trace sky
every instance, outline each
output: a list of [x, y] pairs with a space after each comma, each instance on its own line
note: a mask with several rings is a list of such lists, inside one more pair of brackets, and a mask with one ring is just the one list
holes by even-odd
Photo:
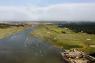
[[0, 0], [0, 21], [95, 21], [95, 0]]
[[58, 4], [69, 3], [91, 3], [95, 2], [95, 0], [0, 0], [0, 5], [9, 6], [25, 6], [30, 5], [41, 6], [45, 6]]

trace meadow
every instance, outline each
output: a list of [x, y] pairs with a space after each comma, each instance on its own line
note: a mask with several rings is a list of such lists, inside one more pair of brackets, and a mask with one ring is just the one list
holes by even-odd
[[56, 47], [67, 49], [77, 48], [77, 49], [81, 50], [90, 54], [93, 53], [95, 53], [95, 34], [89, 34], [85, 32], [81, 31], [80, 32], [76, 32], [73, 30], [67, 27], [64, 27], [62, 28], [55, 24], [51, 24], [45, 25], [47, 24], [42, 24], [38, 26], [34, 29], [36, 30], [33, 30], [31, 34], [36, 37], [42, 40], [44, 40], [44, 41], [49, 43]]
[[16, 26], [5, 24], [0, 24], [0, 39], [4, 38], [16, 33], [17, 32], [21, 31], [25, 28], [22, 26]]

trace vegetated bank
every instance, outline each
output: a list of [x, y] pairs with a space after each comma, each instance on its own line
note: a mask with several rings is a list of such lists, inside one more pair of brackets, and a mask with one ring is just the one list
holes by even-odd
[[47, 41], [49, 43], [53, 44], [55, 46], [63, 48], [62, 47], [65, 49], [79, 48], [77, 49], [84, 51], [90, 54], [93, 53], [95, 53], [95, 34], [90, 34], [80, 31], [81, 32], [76, 32], [68, 27], [65, 27], [61, 28], [56, 24], [51, 24], [45, 25], [47, 24], [43, 25], [45, 24], [42, 25], [42, 24], [38, 26], [37, 26], [35, 30], [33, 30], [31, 34], [36, 37], [43, 40]]
[[17, 32], [21, 31], [25, 29], [25, 25], [21, 25], [21, 24], [16, 25], [10, 24], [0, 23], [0, 39], [4, 38], [13, 34]]

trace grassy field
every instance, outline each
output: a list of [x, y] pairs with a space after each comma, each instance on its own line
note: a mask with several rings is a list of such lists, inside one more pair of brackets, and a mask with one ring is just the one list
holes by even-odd
[[24, 27], [20, 26], [18, 27], [14, 26], [11, 26], [7, 27], [2, 27], [4, 28], [0, 27], [0, 39], [4, 38], [15, 33], [20, 31], [24, 29]]
[[31, 34], [36, 37], [40, 39], [44, 40], [54, 45], [54, 46], [66, 48], [65, 49], [77, 48], [88, 53], [95, 53], [95, 35], [93, 34], [89, 34], [81, 32], [76, 33], [68, 28], [61, 28], [55, 25], [39, 25]]

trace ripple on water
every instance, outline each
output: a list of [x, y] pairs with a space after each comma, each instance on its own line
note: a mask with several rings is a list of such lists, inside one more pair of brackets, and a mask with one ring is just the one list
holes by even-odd
[[38, 39], [34, 37], [30, 36], [30, 34], [28, 33], [32, 32], [27, 30], [22, 32], [21, 32], [7, 38], [5, 38], [1, 40], [0, 41], [0, 63], [62, 63], [61, 59], [60, 61], [60, 55], [59, 57], [58, 52], [56, 48], [53, 48], [53, 47]]

